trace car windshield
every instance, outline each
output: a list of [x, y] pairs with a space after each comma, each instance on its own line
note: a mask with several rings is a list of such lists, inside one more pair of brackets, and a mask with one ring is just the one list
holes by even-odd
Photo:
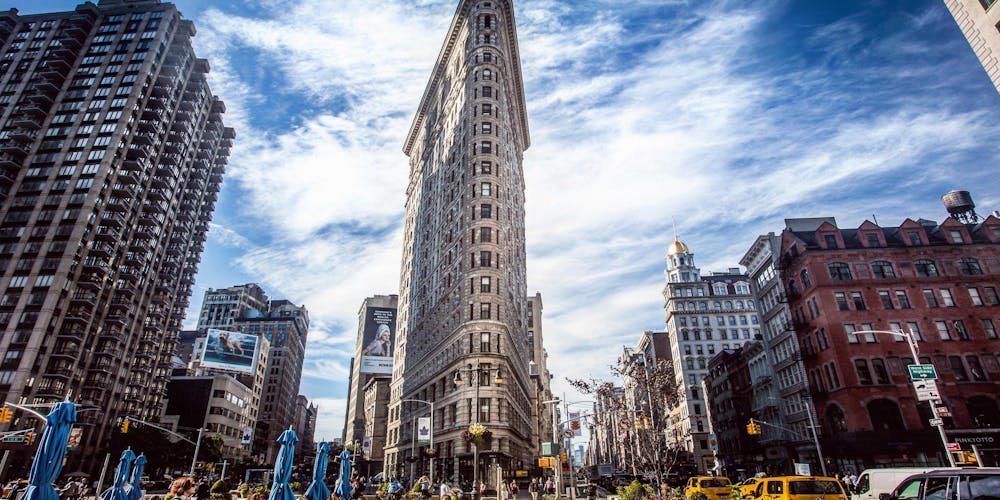
[[706, 479], [700, 481], [700, 487], [726, 487], [730, 486], [729, 480], [725, 479]]
[[789, 494], [838, 494], [842, 492], [838, 483], [834, 481], [826, 481], [808, 480], [806, 481], [794, 481], [789, 483]]

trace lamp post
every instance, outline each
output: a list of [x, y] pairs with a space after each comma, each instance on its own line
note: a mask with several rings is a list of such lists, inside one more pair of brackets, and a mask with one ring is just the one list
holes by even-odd
[[[555, 494], [555, 499], [559, 498], [561, 470], [561, 465], [559, 462], [559, 453], [556, 451], [555, 458], [555, 468], [554, 472], [556, 489]], [[557, 427], [556, 409], [554, 405], [551, 412], [552, 420], [552, 444], [554, 445], [559, 442], [557, 435], [558, 432]], [[558, 398], [541, 402], [544, 406], [549, 404], [556, 405], [560, 403], [560, 399]]]
[[[433, 402], [417, 399], [402, 399], [401, 402], [412, 402], [425, 404], [429, 406], [431, 422], [429, 434], [429, 449], [434, 450], [434, 404]], [[434, 458], [433, 453], [429, 457], [429, 469], [430, 467], [429, 480], [433, 490], [434, 478]], [[416, 438], [411, 443], [411, 455], [415, 456], [414, 452], [416, 444]], [[415, 416], [413, 421], [414, 429], [414, 434], [416, 431], [416, 418]]]
[[[572, 437], [567, 436], [567, 440], [569, 444], [567, 447], [567, 460], [569, 464], [570, 476], [570, 499], [576, 499], [576, 479], [572, 446]], [[580, 404], [595, 404], [595, 402], [591, 400], [583, 400], [585, 401], [568, 402], [564, 402], [564, 410], [566, 413], [565, 422], [571, 422], [571, 420], [568, 408], [573, 405]], [[580, 414], [577, 418], [582, 418], [586, 414]], [[570, 430], [573, 430], [575, 436], [575, 430], [571, 428]], [[590, 414], [593, 415], [593, 410]]]
[[[456, 386], [461, 386], [463, 382], [461, 374], [464, 370], [468, 374], [469, 382], [475, 386], [475, 422], [479, 423], [480, 410], [481, 411], [479, 398], [480, 388], [484, 379], [488, 381], [489, 377], [488, 371], [485, 375], [478, 360], [475, 369], [472, 364], [468, 364], [466, 369], [460, 369], [456, 370], [453, 382]], [[474, 463], [473, 480], [473, 496], [478, 498], [479, 492], [479, 482], [478, 444], [473, 440]], [[503, 384], [503, 380], [499, 366], [496, 370], [496, 376], [493, 382], [499, 386]]]
[[[914, 365], [918, 366], [922, 365], [919, 358], [919, 349], [916, 338], [910, 330], [903, 331], [883, 330], [863, 330], [853, 332], [855, 335], [860, 334], [885, 334], [904, 338], [910, 350], [913, 360]], [[955, 467], [954, 459], [951, 453], [948, 449], [948, 443], [946, 435], [934, 401], [928, 401], [934, 421], [939, 422], [933, 426], [937, 428], [944, 450], [945, 456], [950, 467]]]

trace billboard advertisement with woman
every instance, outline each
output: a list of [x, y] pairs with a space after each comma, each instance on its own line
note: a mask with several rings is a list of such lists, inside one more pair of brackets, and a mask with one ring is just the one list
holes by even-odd
[[259, 344], [259, 339], [256, 335], [215, 329], [208, 329], [204, 350], [202, 354], [201, 365], [204, 367], [248, 373], [253, 373]]
[[368, 374], [392, 374], [394, 338], [396, 325], [395, 321], [396, 309], [386, 308], [368, 307], [363, 332], [363, 336], [360, 372]]

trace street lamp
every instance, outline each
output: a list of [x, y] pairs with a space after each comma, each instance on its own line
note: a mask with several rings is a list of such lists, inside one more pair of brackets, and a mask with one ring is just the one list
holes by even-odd
[[[429, 449], [434, 451], [434, 433], [433, 429], [434, 425], [434, 402], [417, 399], [402, 399], [401, 402], [414, 402], [429, 405], [431, 422], [429, 434]], [[429, 465], [430, 471], [429, 476], [429, 480], [432, 486], [434, 483], [434, 457], [433, 452], [429, 455]], [[411, 442], [411, 456], [416, 456], [414, 452], [416, 444], [416, 416], [413, 417], [414, 434], [414, 438]], [[411, 476], [415, 475], [411, 469]]]
[[[915, 366], [922, 366], [918, 354], [918, 348], [916, 336], [909, 330], [904, 331], [886, 330], [862, 330], [853, 332], [855, 335], [860, 334], [885, 334], [904, 338], [911, 352], [913, 360]], [[944, 430], [943, 423], [940, 418], [934, 401], [929, 401], [929, 404], [934, 422], [940, 436], [941, 441], [944, 448], [944, 452], [950, 467], [955, 467], [954, 459], [949, 450], [947, 438]]]
[[[491, 369], [484, 372], [478, 361], [475, 369], [472, 364], [468, 364], [466, 369], [460, 369], [456, 370], [453, 382], [456, 387], [460, 386], [464, 383], [461, 374], [463, 370], [468, 373], [469, 382], [474, 385], [476, 389], [475, 402], [475, 422], [479, 423], [480, 410], [481, 411], [479, 398], [481, 382], [488, 379], [490, 374]], [[478, 444], [473, 440], [474, 461], [473, 482], [473, 496], [479, 495], [479, 471]], [[494, 383], [499, 386], [504, 383], [500, 368], [497, 368]]]

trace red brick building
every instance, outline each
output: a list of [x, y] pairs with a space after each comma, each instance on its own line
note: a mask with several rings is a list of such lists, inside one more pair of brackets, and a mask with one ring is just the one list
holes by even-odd
[[[945, 464], [942, 444], [936, 430], [927, 423], [932, 414], [927, 402], [917, 402], [906, 367], [912, 361], [907, 345], [901, 338], [883, 334], [853, 334], [862, 330], [911, 330], [918, 335], [921, 361], [936, 366], [940, 394], [951, 415], [944, 418], [946, 429], [1000, 428], [1000, 295], [1000, 219], [992, 215], [979, 223], [966, 224], [950, 217], [941, 223], [907, 219], [899, 227], [881, 227], [867, 220], [857, 229], [840, 229], [833, 218], [788, 219], [782, 237], [781, 273], [811, 392], [822, 427], [822, 442], [828, 462], [836, 469], [858, 468], [881, 464]], [[982, 450], [985, 463], [996, 462], [997, 450]]]

